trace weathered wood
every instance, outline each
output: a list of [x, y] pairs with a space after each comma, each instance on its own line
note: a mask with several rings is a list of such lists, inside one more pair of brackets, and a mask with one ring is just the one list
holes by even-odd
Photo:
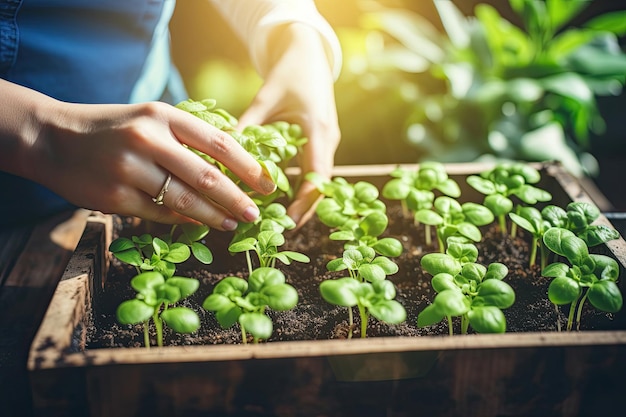
[[38, 224], [16, 227], [0, 233], [0, 415], [12, 416], [14, 415], [27, 416], [31, 413], [30, 392], [26, 369], [28, 350], [50, 300], [69, 260], [82, 234], [88, 211], [80, 210], [75, 212], [62, 213]]
[[[101, 239], [95, 238], [90, 244], [79, 246], [75, 254], [82, 266], [65, 275], [30, 351], [29, 364], [35, 404], [41, 415], [79, 416], [192, 415], [227, 416], [456, 416], [589, 416], [608, 415], [621, 405], [622, 376], [626, 371], [626, 320], [624, 311], [615, 315], [616, 330], [563, 333], [540, 332], [407, 338], [388, 337], [353, 340], [334, 340], [275, 342], [257, 345], [173, 346], [163, 348], [72, 350], [71, 328], [82, 320], [81, 312], [89, 302], [82, 299], [91, 292], [90, 283], [100, 271], [95, 259], [106, 259]], [[553, 194], [555, 204], [565, 204], [570, 201], [587, 201], [589, 197], [579, 183], [556, 165], [547, 165], [542, 186]], [[623, 277], [626, 263], [626, 243], [621, 239], [606, 244], [606, 252], [619, 260]], [[388, 166], [376, 172], [370, 167], [352, 168], [336, 175], [384, 175], [396, 166]], [[449, 165], [449, 172], [462, 176], [484, 169], [473, 164]], [[95, 229], [88, 225], [85, 239]], [[611, 225], [603, 216], [599, 222]], [[70, 293], [70, 299], [60, 297]]]

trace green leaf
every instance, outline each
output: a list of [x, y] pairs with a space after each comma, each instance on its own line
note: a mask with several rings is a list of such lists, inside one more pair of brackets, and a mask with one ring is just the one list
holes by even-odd
[[264, 314], [260, 313], [242, 313], [238, 320], [240, 325], [244, 327], [246, 331], [253, 335], [255, 338], [262, 339], [268, 339], [271, 335], [273, 331], [273, 327], [272, 320]]
[[166, 310], [161, 313], [161, 317], [172, 330], [181, 333], [191, 333], [196, 331], [200, 326], [200, 320], [195, 311], [185, 307], [174, 307]]
[[404, 322], [406, 319], [406, 310], [400, 303], [394, 300], [383, 300], [369, 307], [370, 314], [379, 320], [389, 324], [398, 324]]
[[434, 303], [437, 304], [439, 310], [446, 316], [451, 316], [453, 317], [460, 316], [467, 313], [470, 309], [470, 301], [463, 293], [457, 290], [444, 290], [435, 297]]
[[118, 307], [116, 312], [117, 320], [122, 324], [133, 324], [142, 323], [149, 320], [154, 313], [154, 308], [137, 299], [123, 301]]
[[462, 208], [463, 212], [466, 217], [466, 220], [476, 226], [483, 226], [488, 224], [494, 221], [494, 216], [492, 212], [486, 207], [482, 205], [475, 203], [470, 202], [462, 204]]
[[134, 266], [138, 267], [143, 264], [144, 259], [141, 254], [137, 249], [133, 247], [134, 248], [120, 251], [113, 251], [113, 255], [122, 262]]
[[585, 1], [559, 0], [546, 0], [546, 9], [554, 31], [556, 31], [566, 24], [583, 10], [591, 2]]
[[181, 226], [184, 235], [187, 239], [189, 243], [199, 241], [206, 236], [209, 232], [209, 227], [205, 225], [201, 224], [191, 223], [183, 223]]
[[619, 10], [612, 12], [606, 13], [593, 18], [587, 22], [584, 26], [591, 29], [602, 31], [608, 31], [614, 33], [619, 36], [622, 36], [626, 35], [626, 10]]
[[165, 283], [165, 279], [161, 273], [153, 271], [148, 271], [137, 275], [131, 279], [131, 287], [137, 291], [141, 291], [147, 289], [154, 288]]
[[374, 264], [365, 264], [358, 267], [359, 275], [366, 281], [371, 282], [385, 280], [386, 274], [382, 267]]
[[478, 333], [505, 333], [506, 329], [506, 320], [502, 311], [498, 308], [494, 306], [483, 306], [473, 308], [468, 312], [468, 316], [471, 327]]
[[109, 251], [114, 252], [112, 253], [121, 252], [131, 249], [136, 249], [135, 245], [132, 240], [124, 237], [120, 237], [112, 241], [110, 245], [109, 246]]
[[576, 300], [580, 297], [581, 291], [579, 284], [573, 279], [565, 277], [556, 277], [551, 282], [548, 289], [548, 296], [551, 302], [557, 305], [569, 304]]
[[510, 307], [515, 302], [515, 294], [511, 286], [503, 281], [495, 279], [489, 279], [482, 282], [478, 289], [478, 293], [472, 302], [472, 306], [494, 306], [503, 309]]
[[425, 327], [439, 322], [445, 317], [443, 313], [439, 310], [437, 305], [432, 304], [428, 306], [418, 314], [417, 323], [418, 327]]
[[424, 255], [420, 261], [422, 268], [433, 276], [439, 273], [444, 272], [448, 273], [454, 276], [461, 272], [462, 268], [460, 262], [449, 255], [438, 253], [429, 253]]
[[320, 291], [323, 298], [328, 302], [332, 304], [347, 307], [351, 307], [357, 305], [358, 299], [356, 294], [358, 293], [360, 284], [355, 279], [345, 277], [347, 278], [341, 278], [334, 280], [329, 280], [323, 281], [320, 285]]
[[389, 237], [387, 237], [378, 240], [372, 247], [378, 254], [385, 256], [392, 257], [396, 257], [401, 255], [404, 249], [401, 242], [397, 239]]
[[169, 246], [169, 250], [165, 249], [166, 254], [163, 258], [163, 260], [178, 264], [186, 261], [191, 256], [191, 251], [188, 245], [180, 243], [174, 243]]
[[444, 272], [434, 275], [431, 281], [431, 284], [434, 290], [439, 293], [445, 290], [458, 290], [458, 286], [457, 286], [453, 275]]
[[178, 288], [180, 291], [181, 300], [196, 292], [199, 287], [199, 280], [192, 278], [173, 276], [166, 281], [167, 285], [174, 286]]
[[434, 211], [427, 209], [423, 209], [417, 211], [414, 216], [415, 220], [420, 223], [428, 225], [436, 226], [444, 223], [443, 217]]
[[267, 305], [275, 311], [285, 311], [294, 308], [298, 301], [298, 293], [291, 285], [285, 284], [280, 285], [276, 285], [265, 288], [263, 292], [267, 297]]
[[601, 311], [613, 313], [620, 311], [623, 305], [623, 299], [619, 288], [614, 281], [603, 280], [597, 282], [590, 287], [588, 294], [589, 301], [594, 307]]
[[199, 242], [193, 242], [191, 245], [191, 251], [197, 260], [204, 264], [211, 264], [213, 261], [213, 255], [211, 251], [208, 247], [203, 244]]

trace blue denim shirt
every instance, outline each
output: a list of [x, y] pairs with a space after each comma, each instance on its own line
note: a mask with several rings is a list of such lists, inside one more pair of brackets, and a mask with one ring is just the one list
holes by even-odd
[[[87, 103], [127, 103], [162, 100], [174, 103], [183, 100], [186, 96], [182, 82], [170, 59], [168, 26], [176, 0], [0, 0], [0, 77], [63, 101]], [[0, 226], [33, 221], [67, 208], [72, 208], [70, 204], [43, 187], [32, 182], [0, 171]]]

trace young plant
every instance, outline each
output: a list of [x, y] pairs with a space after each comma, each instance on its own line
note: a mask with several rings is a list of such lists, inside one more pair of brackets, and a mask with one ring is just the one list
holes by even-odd
[[192, 333], [200, 327], [200, 320], [195, 311], [186, 307], [169, 307], [174, 304], [194, 293], [200, 287], [197, 279], [173, 276], [166, 279], [159, 271], [148, 271], [139, 274], [132, 278], [130, 284], [137, 293], [134, 299], [122, 302], [118, 307], [116, 313], [118, 321], [122, 324], [136, 324], [143, 323], [144, 343], [146, 348], [150, 348], [149, 329], [150, 320], [155, 324], [157, 343], [159, 347], [163, 346], [163, 322], [174, 331], [181, 333]]
[[[406, 320], [406, 312], [402, 304], [395, 300], [396, 291], [392, 282], [386, 279], [369, 282], [360, 282], [350, 276], [337, 279], [323, 281], [320, 285], [320, 291], [324, 299], [331, 304], [347, 307], [351, 315], [352, 308], [356, 306], [359, 312], [361, 322], [360, 332], [361, 338], [365, 338], [369, 317], [373, 316], [379, 320], [391, 324], [397, 324]], [[353, 323], [351, 321], [348, 338], [352, 336]]]
[[[458, 183], [449, 177], [443, 164], [438, 162], [431, 161], [420, 163], [417, 170], [406, 169], [399, 167], [393, 170], [390, 174], [393, 178], [384, 185], [382, 191], [382, 196], [390, 200], [400, 200], [404, 216], [408, 217], [409, 213], [415, 214], [419, 210], [432, 208], [435, 197], [433, 190], [437, 190], [450, 197], [458, 198], [461, 193]], [[430, 225], [426, 223], [425, 228], [426, 245], [431, 245], [431, 240]], [[417, 224], [417, 219], [413, 219]]]
[[[562, 228], [555, 227], [548, 230], [543, 236], [544, 244], [553, 252], [564, 257], [569, 261], [570, 265], [560, 262], [556, 262], [549, 265], [542, 271], [542, 275], [553, 278], [548, 288], [548, 297], [558, 311], [558, 305], [570, 305], [567, 326], [567, 331], [571, 331], [575, 320], [577, 330], [579, 330], [583, 307], [587, 300], [598, 310], [611, 313], [621, 310], [623, 303], [623, 298], [617, 283], [620, 271], [618, 263], [612, 257], [596, 254], [590, 254], [587, 245], [584, 240], [576, 236], [572, 231]], [[561, 330], [559, 321], [557, 329]]]
[[[466, 180], [468, 184], [485, 196], [483, 204], [490, 209], [498, 221], [502, 234], [505, 235], [509, 233], [506, 218], [507, 214], [513, 211], [515, 204], [511, 197], [515, 197], [522, 202], [532, 206], [540, 202], [550, 201], [552, 197], [550, 193], [533, 185], [539, 182], [541, 178], [540, 172], [526, 163], [516, 162], [512, 163], [499, 163], [493, 169], [484, 171], [478, 175], [469, 175]], [[513, 229], [511, 235], [516, 235]]]
[[254, 268], [250, 254], [254, 252], [257, 257], [259, 267], [267, 267], [274, 268], [277, 259], [281, 261], [283, 264], [288, 265], [293, 261], [307, 263], [311, 261], [307, 256], [301, 253], [293, 251], [279, 251], [277, 248], [285, 243], [285, 239], [282, 234], [273, 230], [265, 230], [258, 233], [257, 237], [249, 237], [230, 244], [229, 251], [233, 253], [245, 252], [248, 266], [249, 274], [252, 275]]
[[462, 262], [454, 256], [448, 254], [434, 253], [425, 255], [421, 261], [422, 267], [433, 276], [432, 281], [433, 288], [437, 293], [433, 302], [418, 314], [417, 325], [423, 327], [438, 323], [446, 317], [450, 335], [454, 335], [452, 317], [461, 317], [461, 334], [467, 334], [470, 326], [478, 333], [504, 333], [506, 329], [506, 320], [502, 310], [511, 306], [515, 300], [514, 290], [502, 280], [508, 273], [507, 267], [500, 263], [492, 263], [488, 267], [472, 262]]
[[436, 231], [439, 249], [441, 253], [445, 252], [448, 239], [453, 236], [461, 237], [470, 241], [479, 242], [482, 238], [482, 234], [478, 226], [484, 226], [494, 221], [494, 216], [489, 209], [477, 203], [467, 202], [462, 204], [450, 197], [445, 196], [441, 196], [436, 198], [432, 209], [424, 209], [418, 210], [415, 214], [415, 218], [418, 222], [436, 227]]
[[567, 205], [565, 210], [557, 206], [551, 205], [545, 207], [542, 211], [543, 216], [555, 227], [559, 227], [567, 229], [571, 231], [578, 237], [585, 241], [588, 247], [593, 247], [606, 242], [619, 238], [620, 235], [618, 231], [606, 225], [598, 225], [592, 224], [600, 217], [600, 211], [595, 205], [585, 202], [572, 202]]
[[[358, 283], [373, 283], [385, 280], [388, 275], [395, 274], [398, 270], [398, 266], [386, 256], [377, 256], [377, 252], [373, 248], [363, 245], [352, 249], [346, 249], [341, 257], [328, 262], [327, 269], [332, 272], [347, 270], [350, 278]], [[374, 297], [368, 302], [362, 300], [359, 310], [361, 321], [361, 337], [366, 337], [367, 320], [370, 313], [377, 318], [388, 323], [395, 324], [405, 320], [396, 321], [402, 316], [400, 311], [405, 309], [397, 302], [389, 302], [395, 295], [395, 289], [390, 298], [385, 298], [389, 294], [387, 284], [383, 284], [386, 296], [380, 297]], [[320, 284], [320, 291], [325, 300], [333, 304], [348, 307], [349, 321], [349, 329], [348, 338], [352, 337], [354, 325], [352, 308], [357, 305], [351, 298], [355, 293], [370, 295], [369, 289], [340, 281], [329, 284], [325, 281]], [[379, 307], [374, 307], [374, 313], [368, 310], [374, 305], [387, 305], [387, 310], [381, 312]], [[383, 294], [383, 287], [378, 286], [373, 290], [377, 293]], [[347, 295], [341, 292], [348, 291]]]
[[253, 336], [253, 342], [258, 343], [260, 339], [267, 340], [273, 333], [273, 324], [271, 319], [266, 313], [268, 308], [277, 311], [284, 311], [292, 309], [298, 303], [298, 292], [286, 282], [284, 274], [278, 269], [267, 267], [256, 268], [249, 276], [248, 280], [232, 276], [222, 279], [214, 288], [212, 293], [203, 301], [203, 308], [214, 312], [219, 323], [224, 329], [232, 327], [235, 323], [239, 323], [242, 336], [242, 343], [247, 344], [248, 333]]
[[208, 226], [189, 223], [180, 225], [181, 234], [173, 241], [178, 225], [173, 225], [168, 235], [157, 237], [148, 234], [144, 234], [130, 238], [120, 237], [111, 242], [109, 250], [120, 261], [135, 267], [138, 273], [145, 271], [156, 271], [162, 274], [166, 279], [174, 275], [177, 264], [187, 261], [192, 254], [198, 261], [209, 265], [213, 260], [212, 252], [202, 241], [209, 232]]
[[543, 245], [543, 235], [549, 228], [553, 227], [548, 220], [545, 220], [541, 211], [534, 207], [529, 206], [527, 207], [519, 207], [516, 213], [512, 212], [508, 214], [510, 218], [516, 225], [529, 232], [532, 236], [531, 249], [529, 260], [529, 265], [532, 266], [536, 263], [537, 250], [540, 249], [540, 264], [542, 269], [546, 266], [547, 256], [545, 245]]

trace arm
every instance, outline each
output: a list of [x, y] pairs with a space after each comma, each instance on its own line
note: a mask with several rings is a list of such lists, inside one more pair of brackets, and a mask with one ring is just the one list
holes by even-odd
[[[233, 230], [237, 221], [253, 221], [259, 213], [250, 198], [215, 168], [181, 145], [186, 144], [215, 157], [257, 191], [267, 193], [273, 191], [274, 186], [257, 162], [228, 135], [185, 112], [163, 103], [149, 103], [133, 105], [99, 105], [66, 103], [0, 79], [0, 170], [38, 182], [78, 206], [110, 213], [130, 215], [165, 223], [175, 223], [194, 220], [222, 230]], [[173, 176], [163, 205], [156, 205], [151, 199], [159, 193], [168, 174]]]
[[[313, 171], [330, 178], [334, 162], [334, 155], [340, 139], [334, 93], [334, 83], [341, 66], [341, 53], [338, 41], [333, 31], [315, 8], [313, 1], [307, 0], [290, 1], [276, 0], [228, 0], [230, 1], [213, 1], [247, 46], [253, 62], [259, 73], [264, 79], [264, 83], [248, 110], [239, 119], [241, 125], [258, 124], [281, 120], [300, 124], [309, 140], [301, 157], [300, 164], [303, 174]], [[289, 208], [289, 214], [299, 226], [312, 215], [319, 194], [313, 185], [305, 180], [300, 187], [293, 203]]]

